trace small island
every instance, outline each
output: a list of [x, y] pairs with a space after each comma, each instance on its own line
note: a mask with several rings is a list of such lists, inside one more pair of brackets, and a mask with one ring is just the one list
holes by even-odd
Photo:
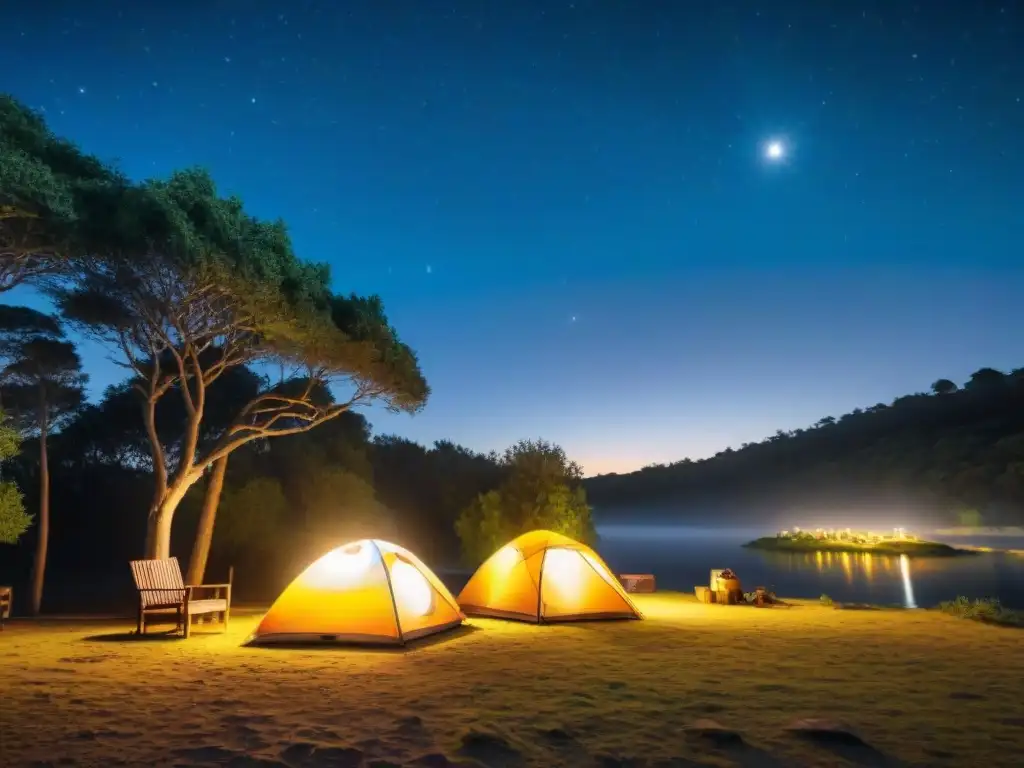
[[854, 531], [850, 529], [805, 531], [796, 528], [792, 531], [781, 531], [773, 536], [763, 537], [747, 543], [745, 547], [764, 550], [790, 552], [832, 552], [865, 553], [891, 556], [904, 554], [916, 557], [946, 557], [977, 554], [974, 550], [960, 549], [941, 543], [922, 540], [900, 528], [895, 528], [892, 534]]

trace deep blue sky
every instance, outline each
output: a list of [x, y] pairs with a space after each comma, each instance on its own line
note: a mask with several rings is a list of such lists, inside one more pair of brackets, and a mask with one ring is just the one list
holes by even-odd
[[[337, 291], [380, 292], [395, 326], [418, 351], [435, 395], [417, 417], [370, 413], [375, 427], [426, 442], [446, 437], [483, 451], [536, 435], [559, 442], [592, 473], [702, 455], [916, 390], [942, 375], [962, 382], [977, 367], [1024, 367], [1024, 16], [1017, 3], [625, 1], [363, 2], [48, 2], [0, 9], [0, 88], [44, 111], [54, 129], [141, 179], [193, 164], [208, 166], [224, 192], [239, 193], [256, 216], [286, 219], [301, 256], [331, 263]], [[91, 346], [86, 355], [97, 391], [121, 375]], [[781, 164], [764, 159], [765, 142], [778, 138], [787, 150]]]

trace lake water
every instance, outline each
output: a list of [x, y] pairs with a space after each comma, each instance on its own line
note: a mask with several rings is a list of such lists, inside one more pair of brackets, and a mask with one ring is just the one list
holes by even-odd
[[[712, 568], [731, 568], [737, 573], [746, 592], [757, 586], [765, 586], [780, 596], [816, 599], [825, 593], [838, 602], [859, 602], [910, 607], [931, 607], [960, 595], [972, 598], [998, 598], [1005, 606], [1024, 609], [1024, 556], [992, 554], [947, 558], [882, 557], [865, 554], [783, 553], [744, 549], [741, 544], [766, 534], [764, 530], [715, 530], [685, 527], [604, 525], [597, 528], [601, 538], [597, 549], [615, 573], [654, 573], [658, 589], [692, 591], [695, 585], [707, 585]], [[1004, 548], [1024, 548], [1023, 540], [1003, 538], [991, 540], [945, 537], [946, 543], [996, 546]]]

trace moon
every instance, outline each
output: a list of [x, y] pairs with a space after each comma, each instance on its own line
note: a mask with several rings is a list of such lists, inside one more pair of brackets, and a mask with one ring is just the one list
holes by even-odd
[[781, 141], [775, 140], [771, 140], [766, 144], [765, 153], [766, 157], [770, 160], [777, 161], [782, 159], [785, 153], [785, 149]]

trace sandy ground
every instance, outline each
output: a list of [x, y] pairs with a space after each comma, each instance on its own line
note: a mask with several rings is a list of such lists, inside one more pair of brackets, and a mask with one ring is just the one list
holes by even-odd
[[[1024, 764], [1024, 633], [927, 612], [841, 611], [813, 605], [768, 609], [698, 605], [690, 596], [658, 595], [638, 599], [649, 620], [541, 627], [475, 619], [465, 628], [399, 652], [340, 649], [255, 649], [240, 647], [259, 615], [239, 611], [226, 635], [198, 626], [191, 640], [131, 637], [124, 621], [12, 621], [0, 636], [0, 766], [40, 765], [419, 766], [812, 766], [867, 765], [1004, 766]], [[859, 744], [809, 740], [784, 730], [793, 721], [806, 716], [844, 721], [864, 740]], [[688, 731], [686, 727], [705, 717], [737, 732], [733, 739]]]

